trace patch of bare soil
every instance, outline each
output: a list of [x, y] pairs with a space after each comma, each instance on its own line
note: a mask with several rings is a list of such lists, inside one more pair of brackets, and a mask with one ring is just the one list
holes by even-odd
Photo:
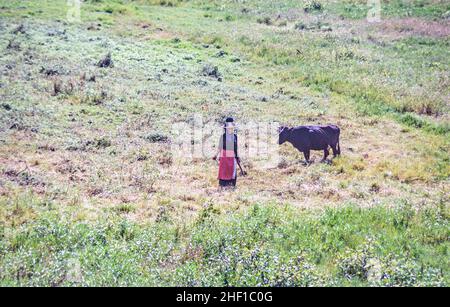
[[[32, 188], [34, 192], [39, 193], [43, 193], [45, 190], [46, 184], [42, 178], [38, 175], [32, 172], [30, 168], [26, 165], [23, 169], [18, 169], [16, 164], [16, 168], [9, 168], [4, 170], [0, 175], [2, 179], [6, 179], [6, 181], [12, 182], [22, 187], [28, 187]], [[2, 191], [1, 194], [7, 194]]]
[[383, 21], [377, 25], [378, 29], [383, 32], [383, 34], [400, 38], [406, 36], [426, 36], [438, 38], [441, 38], [450, 36], [450, 23], [448, 20], [442, 21], [430, 21], [424, 20], [417, 18], [391, 18]]
[[155, 28], [154, 30], [149, 32], [148, 37], [150, 39], [172, 39], [176, 37], [174, 34], [161, 28]]

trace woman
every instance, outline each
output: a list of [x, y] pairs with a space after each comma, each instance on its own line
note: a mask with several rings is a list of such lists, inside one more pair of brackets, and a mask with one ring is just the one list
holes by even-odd
[[237, 170], [237, 164], [239, 163], [237, 135], [235, 133], [235, 127], [233, 118], [230, 117], [225, 120], [224, 128], [224, 132], [220, 138], [217, 152], [213, 159], [216, 161], [220, 153], [219, 166], [219, 173], [218, 177], [219, 181], [219, 186], [222, 188], [226, 187], [230, 187], [234, 188], [236, 186]]

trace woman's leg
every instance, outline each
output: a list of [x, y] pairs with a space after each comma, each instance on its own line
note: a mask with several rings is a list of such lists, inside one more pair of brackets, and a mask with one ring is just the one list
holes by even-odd
[[230, 188], [234, 188], [236, 185], [236, 179], [233, 179], [229, 180], [219, 180], [219, 190], [229, 189]]
[[219, 185], [220, 187], [224, 187], [227, 186], [227, 180], [225, 180], [219, 179]]
[[234, 187], [236, 187], [237, 177], [236, 177], [232, 180], [231, 181], [231, 185]]

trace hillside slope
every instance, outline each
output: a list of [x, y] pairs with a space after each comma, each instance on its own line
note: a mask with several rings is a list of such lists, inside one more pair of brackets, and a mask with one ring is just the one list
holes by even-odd
[[[317, 284], [367, 283], [367, 274], [359, 272], [333, 280], [328, 274], [341, 274], [331, 255], [343, 256], [347, 251], [366, 252], [368, 234], [379, 227], [386, 229], [374, 243], [387, 270], [403, 259], [416, 270], [420, 265], [430, 267], [430, 285], [448, 282], [448, 197], [450, 191], [449, 84], [450, 62], [448, 4], [438, 1], [418, 1], [406, 8], [393, 1], [383, 7], [383, 20], [379, 23], [367, 23], [361, 1], [322, 1], [320, 7], [312, 5], [313, 1], [282, 1], [274, 7], [267, 2], [247, 1], [244, 5], [229, 1], [86, 1], [81, 4], [81, 22], [68, 22], [66, 1], [0, 1], [0, 220], [2, 244], [0, 279], [6, 284], [48, 284], [66, 276], [68, 258], [60, 258], [62, 274], [40, 280], [23, 272], [31, 260], [21, 252], [41, 250], [34, 241], [47, 226], [74, 232], [67, 235], [69, 241], [85, 235], [77, 232], [77, 225], [86, 225], [88, 236], [102, 227], [139, 233], [146, 236], [162, 227], [161, 234], [172, 245], [150, 264], [145, 264], [144, 254], [135, 254], [141, 271], [159, 265], [170, 272], [189, 258], [200, 273], [202, 258], [209, 264], [222, 235], [214, 236], [213, 243], [194, 240], [197, 232], [203, 233], [203, 217], [208, 216], [208, 226], [218, 232], [234, 229], [227, 215], [246, 222], [245, 212], [268, 206], [249, 220], [268, 226], [271, 214], [278, 216], [273, 224], [283, 228], [284, 219], [293, 219], [295, 223], [278, 233], [275, 226], [264, 238], [250, 236], [246, 247], [232, 252], [246, 254], [267, 240], [267, 256], [274, 250], [282, 254], [288, 264], [295, 256], [284, 251], [292, 243], [296, 252], [303, 249], [309, 262], [318, 268]], [[268, 168], [258, 159], [244, 157], [243, 164], [250, 175], [238, 178], [238, 189], [232, 192], [217, 192], [217, 165], [211, 159], [214, 148], [208, 148], [204, 157], [181, 163], [174, 161], [171, 150], [172, 124], [176, 122], [191, 124], [198, 115], [216, 125], [218, 134], [224, 116], [233, 116], [242, 125], [248, 122], [276, 122], [286, 125], [320, 124], [333, 123], [340, 126], [342, 155], [330, 164], [319, 163], [321, 152], [314, 153], [314, 163], [307, 168], [301, 163], [304, 157], [288, 144], [280, 147], [281, 159], [277, 166]], [[363, 220], [348, 228], [354, 237], [314, 238], [315, 246], [307, 247], [305, 238], [295, 239], [302, 220], [308, 225], [299, 236], [306, 236], [323, 218], [323, 210], [336, 217], [336, 224], [345, 228], [346, 217], [354, 215]], [[116, 284], [142, 284], [146, 282], [174, 284], [224, 284], [221, 280], [189, 278], [189, 266], [183, 266], [185, 280], [165, 279], [157, 274], [137, 280], [124, 279]], [[125, 251], [134, 239], [118, 237], [104, 230], [110, 244], [122, 244]], [[230, 284], [260, 284], [254, 280], [243, 280], [235, 276]], [[287, 236], [284, 248], [271, 241], [277, 235]], [[195, 241], [202, 252], [192, 251], [186, 246]], [[396, 235], [403, 237], [403, 245], [393, 247]], [[113, 65], [98, 65], [110, 54]], [[65, 242], [54, 250], [70, 253]], [[412, 238], [422, 238], [412, 248], [407, 241]], [[88, 243], [82, 243], [76, 253], [85, 253]], [[33, 269], [44, 273], [49, 262]], [[324, 228], [323, 232], [333, 237], [334, 228]], [[298, 277], [293, 284], [299, 285], [309, 278]], [[219, 73], [205, 74], [205, 69], [215, 68]], [[373, 220], [387, 220], [385, 228]], [[399, 259], [382, 258], [391, 252]], [[95, 278], [85, 284], [103, 284]], [[401, 248], [412, 249], [400, 257]], [[110, 226], [95, 224], [114, 220]], [[112, 276], [105, 284], [115, 284]], [[9, 278], [21, 275], [16, 281]]]

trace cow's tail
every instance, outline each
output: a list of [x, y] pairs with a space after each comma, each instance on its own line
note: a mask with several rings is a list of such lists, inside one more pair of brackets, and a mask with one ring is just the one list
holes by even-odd
[[339, 139], [340, 141], [340, 130], [338, 127], [337, 139], [337, 143], [336, 147], [337, 151], [337, 155], [340, 155], [341, 153]]

